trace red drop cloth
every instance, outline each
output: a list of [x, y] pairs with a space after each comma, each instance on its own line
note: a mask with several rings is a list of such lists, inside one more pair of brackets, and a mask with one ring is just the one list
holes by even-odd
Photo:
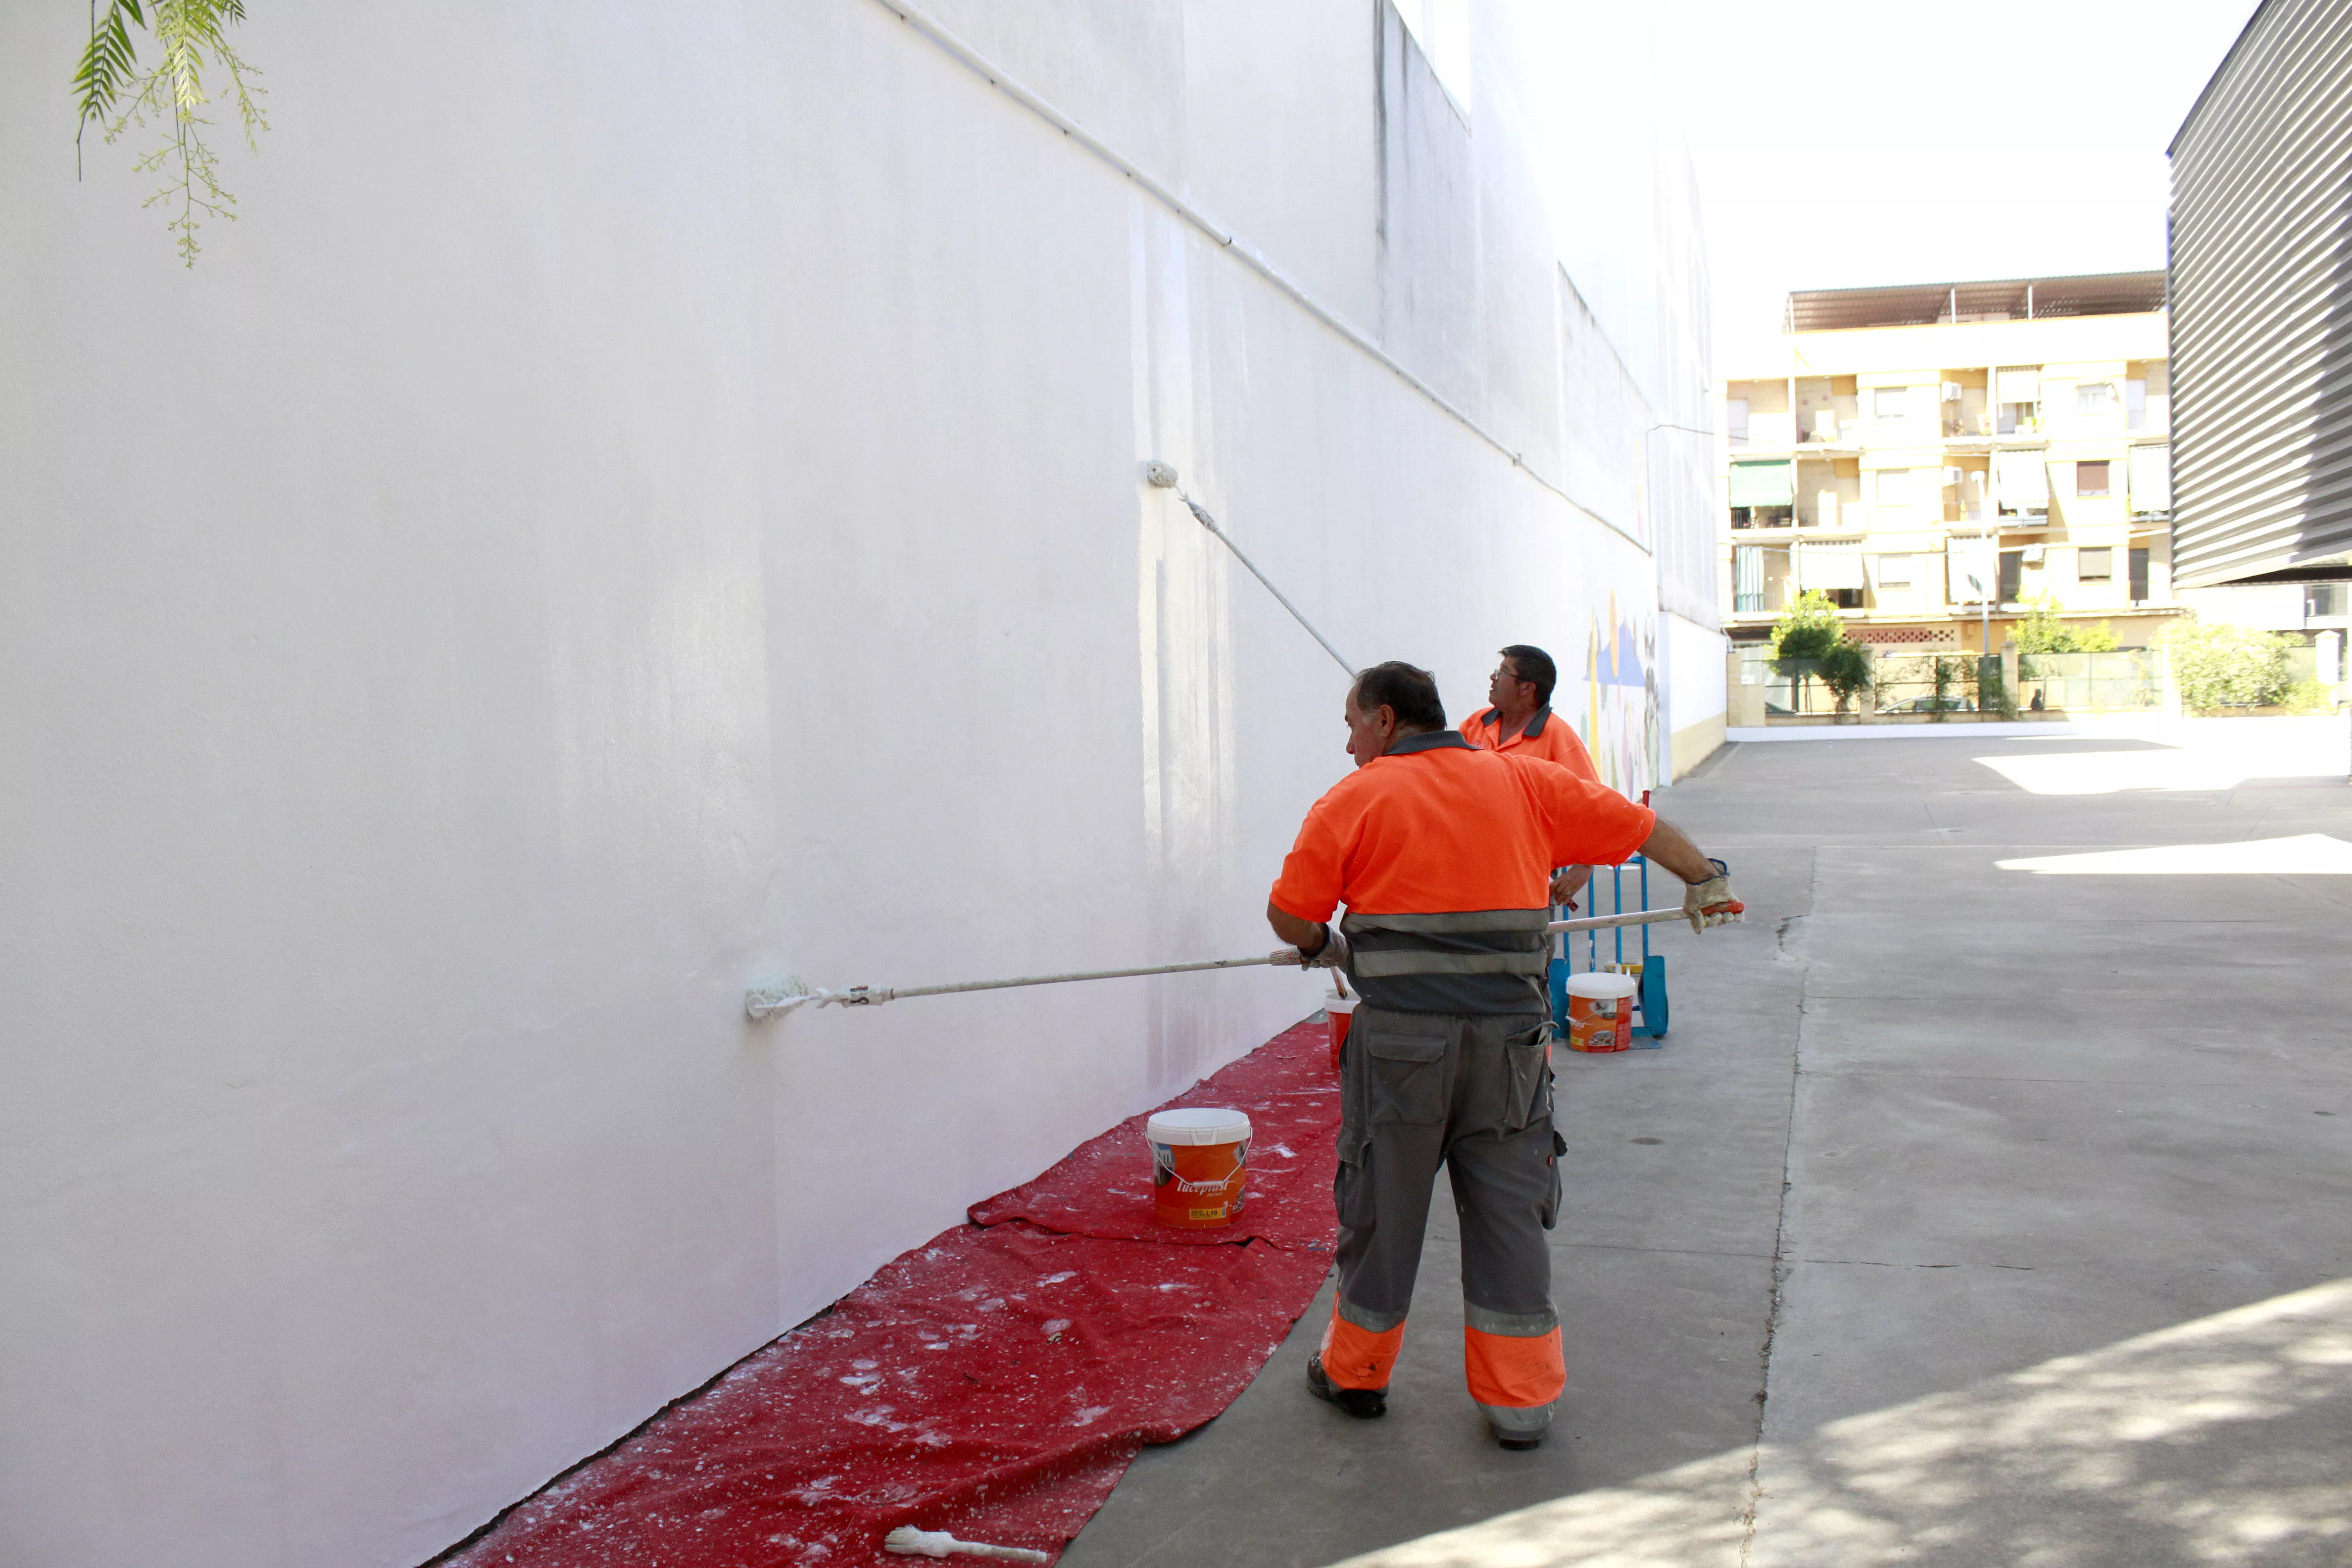
[[[1171, 1103], [1231, 1105], [1253, 1117], [1251, 1196], [1242, 1222], [1214, 1232], [1175, 1232], [1150, 1221], [1150, 1159], [1137, 1118], [1083, 1146], [1042, 1177], [975, 1209], [985, 1224], [956, 1227], [891, 1262], [818, 1320], [782, 1337], [613, 1450], [519, 1506], [485, 1536], [446, 1559], [452, 1568], [766, 1568], [910, 1563], [879, 1551], [885, 1534], [903, 1524], [1057, 1553], [1101, 1505], [1141, 1445], [1171, 1441], [1219, 1415], [1254, 1377], [1321, 1285], [1335, 1235], [1328, 1196], [1338, 1104], [1321, 1026], [1300, 1025]], [[1122, 1222], [1128, 1205], [1140, 1205], [1140, 1223]], [[1116, 1197], [1102, 1197], [1097, 1181], [1117, 1182]], [[1269, 1142], [1290, 1152], [1260, 1163]]]
[[1339, 1113], [1339, 1083], [1329, 1068], [1326, 1027], [1304, 1023], [1157, 1109], [1205, 1106], [1243, 1110], [1253, 1122], [1243, 1215], [1233, 1224], [1213, 1229], [1186, 1230], [1159, 1225], [1152, 1215], [1152, 1173], [1145, 1134], [1148, 1111], [1085, 1143], [1036, 1179], [973, 1205], [969, 1218], [983, 1226], [1018, 1218], [1065, 1234], [1191, 1245], [1219, 1245], [1255, 1237], [1286, 1248], [1328, 1251], [1335, 1243], [1331, 1192], [1337, 1162], [1335, 1133]]

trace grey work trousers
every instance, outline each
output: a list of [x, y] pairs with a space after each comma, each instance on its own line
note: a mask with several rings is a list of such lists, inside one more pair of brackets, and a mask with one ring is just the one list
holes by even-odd
[[1558, 1319], [1549, 1292], [1549, 1230], [1556, 1221], [1560, 1194], [1547, 1018], [1542, 1014], [1460, 1015], [1406, 1013], [1361, 1005], [1354, 1015], [1343, 1058], [1343, 1110], [1334, 1194], [1338, 1211], [1339, 1319], [1362, 1332], [1344, 1336], [1358, 1353], [1345, 1384], [1382, 1387], [1411, 1304], [1436, 1169], [1446, 1165], [1460, 1224], [1467, 1372], [1473, 1394], [1499, 1432], [1539, 1432], [1549, 1424], [1559, 1382], [1514, 1374], [1536, 1347], [1486, 1342], [1546, 1337], [1556, 1366]]

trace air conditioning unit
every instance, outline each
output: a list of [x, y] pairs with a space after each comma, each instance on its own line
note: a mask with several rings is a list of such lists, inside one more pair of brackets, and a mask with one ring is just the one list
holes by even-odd
[[1942, 469], [1942, 484], [1948, 487], [1957, 487], [1964, 481], [1965, 470], [1958, 466], [1948, 466]]
[[1837, 417], [1834, 409], [1815, 410], [1813, 421], [1815, 440], [1822, 442], [1833, 442], [1837, 437]]
[[2022, 548], [2022, 559], [2025, 563], [2037, 566], [2043, 563], [2045, 557], [2045, 546], [2042, 544], [2028, 544]]
[[1948, 403], [1961, 401], [1963, 388], [1959, 383], [1945, 382], [1940, 384], [1940, 394], [1941, 401]]

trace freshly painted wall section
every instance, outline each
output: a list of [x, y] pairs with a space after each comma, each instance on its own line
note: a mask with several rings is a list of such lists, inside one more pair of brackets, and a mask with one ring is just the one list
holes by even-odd
[[[1351, 658], [1427, 663], [1465, 711], [1505, 641], [1554, 648], [1568, 711], [1628, 791], [1655, 782], [1661, 750], [1657, 520], [1711, 501], [1600, 484], [1566, 458], [1560, 229], [1622, 226], [1546, 129], [1545, 94], [1614, 68], [1591, 55], [1551, 68], [1492, 5], [1466, 11], [1473, 108], [1452, 106], [1393, 13], [1296, 4], [949, 5], [946, 23], [1222, 221], [1466, 414], [1466, 424], [1072, 139], [872, 0], [759, 7], [714, 3], [554, 16], [427, 3], [389, 33], [326, 7], [256, 13], [243, 41], [273, 89], [262, 155], [224, 152], [243, 212], [184, 272], [119, 148], [73, 183], [66, 82], [83, 19], [21, 5], [0, 16], [0, 131], [16, 173], [0, 252], [0, 887], [8, 1014], [0, 1036], [0, 1559], [14, 1568], [405, 1568], [1008, 1185], [1311, 1010], [1314, 983], [1265, 971], [941, 998], [747, 1025], [745, 986], [775, 978], [906, 984], [1265, 951], [1264, 894], [1306, 806], [1345, 769], [1339, 672], [1138, 466], [1160, 457]], [[1654, 345], [1701, 342], [1679, 296], [1596, 304], [1589, 330], [1620, 342], [1646, 423], [1684, 391]], [[1622, 186], [1664, 131], [1582, 152]], [[1659, 235], [1684, 184], [1660, 174], [1637, 234]]]

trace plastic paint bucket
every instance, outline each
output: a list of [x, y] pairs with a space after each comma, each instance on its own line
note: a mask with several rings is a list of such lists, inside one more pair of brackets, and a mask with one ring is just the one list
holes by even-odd
[[1340, 996], [1334, 993], [1323, 998], [1328, 1018], [1331, 1068], [1335, 1073], [1340, 1070], [1341, 1054], [1350, 1028], [1353, 1011], [1357, 1004], [1357, 998]]
[[1569, 1005], [1569, 1043], [1572, 1050], [1590, 1053], [1617, 1052], [1630, 1048], [1633, 999], [1639, 989], [1639, 976], [1604, 972], [1590, 972], [1569, 975], [1565, 984]]
[[1209, 1228], [1227, 1225], [1242, 1212], [1251, 1124], [1246, 1113], [1224, 1109], [1192, 1108], [1160, 1111], [1150, 1117], [1146, 1129], [1154, 1163], [1154, 1211], [1159, 1222], [1181, 1228]]

